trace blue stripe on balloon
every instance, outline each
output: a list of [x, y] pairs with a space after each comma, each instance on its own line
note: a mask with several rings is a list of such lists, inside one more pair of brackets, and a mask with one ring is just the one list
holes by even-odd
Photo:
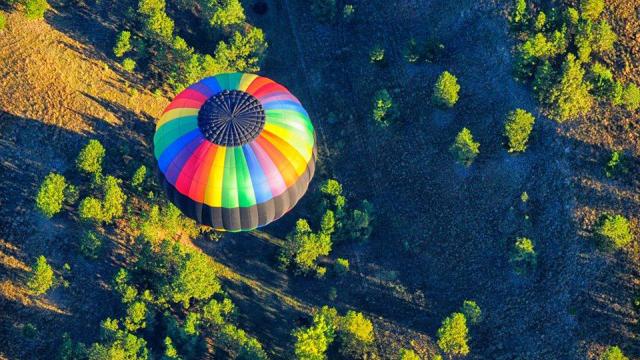
[[216, 94], [222, 91], [222, 89], [216, 78], [216, 77], [211, 76], [213, 77], [208, 77], [201, 80], [199, 83], [203, 84], [209, 88], [213, 93], [212, 95]]
[[249, 144], [242, 146], [247, 166], [249, 170], [257, 205], [258, 204], [265, 202], [269, 200], [273, 197], [268, 180], [265, 175], [263, 170], [255, 154]]
[[198, 82], [188, 87], [188, 89], [194, 90], [202, 94], [207, 97], [211, 97], [211, 96], [215, 95], [216, 92], [215, 92], [207, 86], [205, 84]]
[[182, 136], [177, 139], [170, 145], [165, 149], [158, 159], [158, 164], [159, 168], [164, 175], [173, 160], [183, 148], [200, 135], [201, 137], [201, 133], [199, 128], [197, 128], [192, 131]]
[[278, 101], [272, 101], [263, 103], [264, 110], [294, 110], [306, 115], [308, 118], [308, 114], [304, 108], [299, 104], [295, 102], [286, 100], [282, 100]]
[[166, 179], [173, 185], [176, 185], [177, 180], [184, 166], [191, 156], [193, 156], [197, 148], [206, 140], [200, 135], [195, 138], [180, 150], [178, 154], [176, 155], [164, 174]]

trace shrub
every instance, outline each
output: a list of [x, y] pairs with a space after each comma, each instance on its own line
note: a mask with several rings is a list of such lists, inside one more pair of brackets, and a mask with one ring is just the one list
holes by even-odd
[[591, 86], [584, 81], [584, 71], [579, 63], [572, 54], [569, 54], [562, 66], [562, 71], [559, 82], [552, 88], [549, 97], [549, 102], [551, 107], [549, 116], [560, 122], [580, 116], [585, 115], [591, 108], [593, 100], [589, 92]]
[[136, 66], [136, 64], [135, 60], [132, 59], [127, 57], [128, 58], [123, 59], [122, 64], [123, 69], [128, 72], [133, 72]]
[[80, 203], [78, 209], [80, 219], [87, 222], [99, 222], [104, 221], [104, 216], [101, 201], [93, 197], [90, 196], [83, 199]]
[[168, 205], [161, 208], [157, 205], [152, 206], [148, 213], [144, 214], [142, 221], [139, 226], [140, 234], [142, 238], [152, 243], [156, 244], [163, 240], [179, 240], [178, 236], [185, 236], [191, 238], [199, 234], [200, 229], [196, 223], [191, 219], [184, 217], [179, 209], [170, 203]]
[[398, 358], [400, 360], [420, 360], [420, 358], [415, 351], [414, 351], [410, 349], [401, 349], [399, 353]]
[[573, 27], [577, 26], [578, 23], [580, 19], [580, 15], [578, 10], [576, 8], [572, 7], [568, 7], [566, 10], [565, 14], [564, 18], [565, 17], [569, 25], [573, 26]]
[[523, 237], [518, 237], [516, 241], [510, 255], [510, 262], [514, 264], [515, 269], [517, 273], [522, 274], [536, 267], [537, 261], [537, 255], [534, 248], [534, 244], [529, 238]]
[[312, 12], [316, 18], [322, 22], [329, 22], [333, 20], [336, 14], [336, 0], [311, 0], [311, 8]]
[[466, 356], [470, 350], [468, 344], [468, 330], [465, 316], [461, 313], [453, 313], [450, 317], [445, 318], [437, 332], [437, 343], [440, 349], [449, 356]]
[[385, 89], [377, 91], [374, 97], [373, 112], [373, 118], [376, 123], [381, 126], [385, 127], [389, 125], [391, 121], [395, 119], [397, 115], [395, 107], [392, 99], [390, 93]]
[[342, 275], [348, 272], [350, 267], [349, 260], [347, 259], [341, 258], [337, 258], [336, 261], [334, 265], [334, 269], [337, 275]]
[[622, 96], [622, 102], [628, 111], [633, 111], [637, 110], [640, 106], [640, 88], [636, 84], [630, 83], [624, 89]]
[[36, 199], [36, 207], [42, 214], [48, 218], [50, 218], [61, 211], [64, 199], [64, 193], [67, 186], [66, 179], [62, 175], [51, 172], [47, 175], [40, 187]]
[[24, 4], [25, 6], [25, 16], [29, 19], [40, 19], [44, 18], [44, 13], [48, 10], [49, 6], [47, 0], [26, 0]]
[[360, 209], [354, 209], [351, 215], [343, 225], [341, 230], [343, 236], [361, 242], [367, 241], [373, 231], [374, 209], [373, 205], [365, 199], [363, 201]]
[[404, 56], [406, 60], [410, 63], [417, 63], [420, 59], [421, 56], [419, 47], [415, 39], [416, 38], [411, 37], [408, 41], [404, 51]]
[[534, 24], [534, 29], [537, 31], [543, 31], [546, 23], [546, 17], [545, 13], [541, 11], [538, 14], [536, 17]]
[[237, 24], [240, 24], [245, 21], [245, 15], [243, 7], [239, 0], [220, 0], [216, 1], [204, 1], [208, 5], [204, 7], [205, 11], [205, 15], [209, 18], [210, 25], [214, 27], [226, 27]]
[[348, 22], [350, 22], [353, 18], [355, 13], [355, 9], [354, 5], [350, 4], [345, 4], [342, 14], [344, 20]]
[[385, 50], [382, 46], [378, 45], [375, 45], [372, 49], [369, 54], [370, 62], [379, 64], [384, 62], [385, 58]]
[[458, 100], [460, 87], [457, 81], [456, 77], [447, 71], [444, 71], [438, 78], [434, 86], [434, 90], [432, 98], [433, 102], [438, 106], [451, 108], [455, 105]]
[[611, 70], [604, 65], [598, 62], [592, 64], [590, 71], [589, 80], [593, 87], [594, 94], [601, 98], [610, 98], [612, 95], [613, 89], [615, 82]]
[[601, 20], [593, 26], [593, 36], [591, 45], [593, 50], [597, 52], [604, 52], [612, 50], [614, 45], [617, 40], [617, 36], [607, 21]]
[[170, 337], [166, 336], [164, 342], [164, 348], [165, 346], [164, 357], [166, 359], [172, 360], [176, 360], [180, 359], [179, 355]]
[[48, 263], [45, 257], [42, 255], [37, 258], [37, 259], [34, 265], [32, 266], [31, 271], [26, 284], [30, 291], [36, 295], [40, 295], [46, 293], [52, 286], [54, 282], [54, 273], [51, 266]]
[[526, 150], [528, 140], [534, 125], [535, 119], [532, 114], [522, 109], [516, 109], [508, 114], [506, 123], [505, 124], [504, 134], [508, 139], [508, 152], [521, 152]]
[[332, 243], [330, 235], [321, 233], [317, 234], [313, 233], [308, 223], [305, 219], [299, 219], [296, 223], [295, 229], [286, 237], [286, 241], [282, 251], [283, 254], [281, 258], [286, 259], [292, 259], [297, 267], [304, 272], [308, 272], [311, 270], [317, 270], [316, 259], [320, 256], [324, 256], [328, 255], [332, 247]]
[[580, 9], [582, 18], [586, 20], [596, 21], [604, 9], [604, 0], [582, 0], [580, 4]]
[[628, 357], [626, 357], [618, 346], [609, 346], [603, 353], [600, 357], [599, 359], [602, 360], [628, 360]]
[[131, 34], [129, 31], [121, 31], [118, 35], [113, 50], [114, 55], [117, 57], [122, 57], [126, 52], [130, 51], [132, 47], [130, 42]]
[[141, 301], [136, 301], [129, 304], [126, 311], [126, 316], [124, 320], [124, 325], [127, 330], [133, 332], [139, 329], [146, 327], [147, 308], [145, 303]]
[[139, 190], [139, 191], [142, 190], [142, 186], [147, 175], [147, 169], [145, 165], [141, 165], [141, 166], [137, 168], [132, 177], [131, 181], [131, 185], [135, 188]]
[[608, 178], [612, 178], [619, 175], [623, 174], [627, 174], [629, 170], [626, 164], [626, 160], [624, 154], [619, 151], [613, 151], [609, 160], [605, 168], [605, 173]]
[[339, 319], [337, 312], [334, 308], [323, 306], [318, 313], [315, 314], [313, 320], [313, 326], [306, 328], [299, 328], [293, 331], [293, 335], [296, 340], [294, 350], [296, 358], [301, 360], [322, 359], [326, 359], [326, 352], [330, 344], [334, 341]]
[[450, 148], [451, 153], [453, 154], [457, 162], [462, 164], [466, 166], [470, 166], [475, 159], [479, 153], [479, 148], [480, 144], [474, 141], [473, 136], [467, 128], [463, 128], [457, 135], [453, 144]]
[[0, 31], [4, 30], [6, 26], [6, 18], [4, 13], [2, 12], [0, 12]]
[[472, 324], [478, 324], [482, 319], [482, 313], [480, 308], [475, 301], [469, 300], [465, 300], [462, 306], [461, 311], [465, 316], [468, 321]]
[[86, 257], [92, 259], [97, 259], [99, 255], [102, 246], [103, 240], [101, 236], [95, 232], [90, 230], [86, 230], [82, 235], [80, 239], [80, 246], [79, 244], [80, 252]]
[[102, 163], [106, 152], [104, 147], [98, 140], [92, 139], [88, 143], [80, 152], [76, 160], [76, 164], [79, 170], [85, 173], [90, 174], [98, 174], [102, 172]]
[[68, 184], [64, 191], [64, 199], [68, 204], [72, 205], [76, 203], [78, 201], [79, 197], [79, 192], [76, 186], [72, 185], [73, 184]]
[[557, 74], [548, 60], [545, 60], [542, 64], [537, 67], [535, 73], [532, 85], [533, 91], [537, 94], [538, 100], [542, 102], [545, 101], [548, 96], [548, 94], [556, 83]]
[[607, 247], [615, 249], [621, 249], [630, 244], [633, 239], [630, 229], [630, 223], [624, 216], [620, 215], [603, 214], [599, 219], [595, 227], [595, 233]]
[[104, 190], [104, 200], [102, 206], [103, 221], [110, 222], [114, 219], [121, 216], [124, 210], [124, 204], [127, 198], [120, 186], [121, 180], [118, 179], [112, 176], [107, 176], [104, 180], [103, 186]]

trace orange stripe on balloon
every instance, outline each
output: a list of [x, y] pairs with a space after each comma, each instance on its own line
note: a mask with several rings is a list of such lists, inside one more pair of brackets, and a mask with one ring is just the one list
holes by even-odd
[[182, 168], [175, 183], [175, 187], [180, 193], [184, 195], [188, 195], [192, 182], [194, 175], [196, 172], [201, 161], [201, 158], [206, 155], [210, 142], [208, 141], [203, 141], [193, 152], [189, 158], [185, 163]]
[[286, 156], [280, 152], [281, 151], [268, 141], [262, 134], [255, 139], [255, 140], [271, 159], [278, 169], [284, 181], [287, 186], [287, 188], [294, 184], [299, 177], [293, 165], [291, 164]]
[[285, 154], [289, 162], [294, 168], [296, 172], [297, 176], [302, 175], [306, 169], [307, 165], [307, 160], [304, 159], [303, 155], [298, 152], [298, 150], [283, 139], [265, 129], [261, 134], [267, 140], [275, 147], [278, 149], [280, 153]]
[[189, 190], [189, 198], [204, 204], [205, 193], [208, 183], [208, 179], [210, 174], [210, 170], [215, 158], [216, 153], [219, 147], [212, 143], [207, 141], [210, 145], [205, 155], [201, 158], [200, 162], [191, 182]]
[[270, 83], [274, 83], [272, 80], [264, 77], [258, 77], [247, 87], [246, 92], [250, 94], [254, 94], [252, 93], [257, 90], [263, 86]]

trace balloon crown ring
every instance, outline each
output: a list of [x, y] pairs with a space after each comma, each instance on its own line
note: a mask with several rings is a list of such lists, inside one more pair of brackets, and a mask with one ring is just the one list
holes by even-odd
[[198, 126], [207, 140], [218, 145], [231, 147], [236, 146], [241, 146], [252, 141], [259, 136], [264, 127], [266, 118], [264, 109], [259, 100], [252, 95], [246, 92], [237, 90], [224, 90], [208, 98], [198, 113]]

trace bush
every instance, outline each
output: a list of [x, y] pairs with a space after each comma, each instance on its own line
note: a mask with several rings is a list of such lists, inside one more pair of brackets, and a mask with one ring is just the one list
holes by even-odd
[[129, 304], [126, 311], [126, 316], [124, 320], [124, 325], [127, 330], [133, 332], [139, 329], [147, 327], [146, 326], [147, 308], [145, 303], [141, 301], [137, 301]]
[[104, 216], [101, 201], [93, 197], [90, 196], [83, 199], [80, 203], [78, 209], [80, 219], [87, 222], [94, 222], [98, 223], [104, 220]]
[[46, 293], [52, 286], [54, 282], [54, 273], [51, 266], [47, 262], [46, 258], [41, 255], [37, 259], [34, 265], [32, 266], [31, 271], [26, 284], [30, 291], [36, 295], [40, 295]]
[[591, 46], [594, 51], [602, 53], [613, 49], [614, 45], [617, 40], [617, 36], [608, 22], [604, 20], [601, 20], [593, 26], [593, 37]]
[[622, 102], [627, 110], [632, 112], [636, 110], [640, 107], [640, 88], [636, 84], [630, 83], [624, 89], [622, 96]]
[[293, 331], [293, 335], [296, 340], [294, 350], [295, 355], [297, 359], [302, 360], [316, 359], [320, 360], [326, 358], [326, 352], [330, 344], [334, 341], [339, 319], [337, 312], [334, 308], [323, 306], [319, 312], [314, 315], [313, 322], [313, 326], [306, 328], [298, 328]]
[[112, 176], [107, 176], [104, 180], [103, 186], [104, 190], [104, 200], [102, 206], [103, 221], [110, 222], [115, 218], [122, 216], [124, 209], [124, 204], [127, 198], [120, 186], [121, 180], [118, 179]]
[[334, 266], [334, 270], [338, 275], [342, 275], [348, 272], [350, 267], [349, 260], [347, 259], [342, 258], [338, 258], [335, 263]]
[[79, 191], [76, 186], [69, 184], [68, 184], [64, 192], [64, 199], [69, 205], [73, 205], [74, 204], [78, 201], [79, 197]]
[[82, 233], [80, 240], [79, 249], [82, 254], [86, 257], [92, 259], [97, 259], [100, 253], [103, 241], [102, 237], [94, 231], [88, 230]]
[[618, 346], [609, 346], [603, 353], [600, 357], [599, 359], [602, 360], [628, 360], [628, 357], [626, 357]]
[[0, 31], [4, 30], [6, 26], [6, 18], [3, 12], [0, 12]]
[[458, 100], [460, 87], [457, 81], [456, 77], [447, 71], [444, 71], [438, 78], [434, 86], [434, 92], [432, 98], [433, 102], [438, 106], [451, 108], [455, 105]]
[[410, 349], [401, 349], [399, 353], [398, 358], [400, 360], [420, 360], [420, 358], [415, 351], [414, 351]]
[[102, 171], [102, 163], [106, 152], [104, 147], [98, 140], [92, 139], [88, 143], [80, 152], [76, 160], [76, 164], [79, 170], [85, 173], [90, 174], [100, 174]]
[[592, 21], [596, 21], [602, 12], [604, 8], [604, 0], [581, 0], [580, 7], [581, 15], [583, 19]]
[[322, 22], [331, 22], [334, 18], [336, 14], [336, 0], [311, 0], [311, 8], [312, 12], [316, 18]]
[[373, 114], [373, 118], [376, 123], [381, 126], [385, 127], [389, 125], [391, 121], [395, 119], [397, 115], [396, 110], [394, 105], [390, 93], [385, 89], [377, 91], [374, 97]]
[[355, 13], [355, 9], [354, 5], [350, 4], [345, 4], [342, 14], [343, 18], [346, 22], [350, 22], [353, 18]]
[[613, 151], [609, 160], [605, 168], [605, 173], [608, 178], [612, 178], [623, 174], [627, 174], [629, 170], [626, 164], [626, 160], [624, 154], [619, 151]]
[[136, 61], [130, 58], [125, 58], [124, 60], [123, 58], [122, 65], [123, 69], [128, 72], [133, 72], [136, 66]]
[[630, 244], [633, 239], [630, 228], [630, 223], [624, 216], [620, 215], [603, 214], [599, 219], [595, 227], [595, 232], [606, 247], [616, 249], [621, 249]]
[[504, 134], [508, 139], [508, 152], [521, 152], [526, 150], [528, 140], [534, 125], [535, 119], [532, 114], [522, 109], [516, 109], [508, 114], [506, 123], [505, 124]]
[[543, 31], [546, 23], [546, 17], [545, 13], [541, 11], [538, 14], [536, 17], [534, 24], [534, 29], [537, 31]]
[[598, 62], [592, 64], [590, 71], [589, 80], [593, 87], [593, 91], [596, 96], [600, 98], [611, 99], [615, 97], [614, 90], [615, 92], [615, 82], [611, 70], [604, 65]]
[[59, 174], [53, 173], [49, 173], [45, 178], [39, 189], [36, 199], [36, 207], [42, 214], [48, 218], [50, 218], [61, 211], [64, 199], [65, 198], [64, 193], [67, 186], [65, 177]]
[[[332, 247], [331, 234], [313, 233], [308, 223], [305, 219], [299, 219], [296, 223], [295, 229], [287, 235], [285, 244], [282, 250], [281, 258], [288, 262], [291, 258], [300, 271], [307, 273], [312, 270], [317, 270], [316, 259], [320, 256], [324, 256], [328, 255]], [[286, 263], [281, 265], [286, 268]]]
[[410, 63], [417, 63], [420, 59], [421, 55], [419, 47], [415, 39], [416, 38], [411, 37], [408, 41], [404, 51], [404, 56], [406, 60]]
[[170, 202], [168, 205], [161, 208], [157, 205], [152, 206], [149, 212], [144, 215], [142, 221], [139, 226], [140, 234], [142, 238], [154, 244], [156, 244], [163, 240], [179, 240], [178, 236], [185, 236], [191, 238], [199, 234], [200, 229], [194, 221], [182, 215], [181, 211]]
[[589, 92], [591, 86], [584, 81], [584, 71], [579, 63], [573, 54], [569, 54], [562, 66], [562, 73], [559, 81], [551, 90], [549, 97], [549, 102], [551, 107], [549, 116], [560, 122], [575, 118], [586, 114], [591, 108], [593, 100]]
[[519, 24], [523, 23], [526, 19], [527, 6], [526, 1], [527, 0], [515, 0], [515, 2], [513, 10], [511, 16], [511, 20], [513, 24]]
[[372, 48], [372, 49], [369, 54], [370, 62], [380, 64], [384, 62], [385, 58], [385, 50], [382, 46], [378, 45], [377, 45]]
[[474, 141], [473, 136], [467, 128], [463, 128], [457, 135], [453, 144], [450, 148], [451, 153], [453, 154], [457, 162], [462, 164], [466, 166], [470, 166], [475, 159], [479, 153], [479, 148], [480, 144]]
[[114, 45], [113, 52], [116, 57], [122, 57], [126, 52], [130, 51], [132, 47], [130, 42], [131, 34], [129, 31], [121, 31], [118, 35], [116, 40], [116, 44]]
[[141, 166], [137, 168], [132, 177], [131, 181], [131, 185], [136, 189], [140, 191], [142, 190], [143, 185], [145, 178], [146, 180], [147, 173], [147, 169], [145, 165], [141, 165]]
[[44, 13], [48, 10], [49, 6], [47, 0], [26, 0], [24, 4], [25, 6], [25, 16], [29, 19], [40, 19], [44, 18]]
[[441, 326], [437, 332], [437, 343], [440, 349], [449, 356], [466, 356], [470, 351], [468, 344], [468, 330], [465, 316], [461, 313], [453, 313], [450, 317], [445, 318]]
[[482, 319], [482, 313], [480, 308], [475, 301], [469, 300], [465, 300], [462, 306], [461, 311], [465, 316], [468, 321], [472, 324], [478, 324]]
[[532, 85], [533, 91], [537, 94], [538, 100], [542, 102], [545, 101], [549, 93], [555, 84], [557, 75], [555, 71], [549, 61], [545, 60], [542, 64], [537, 67], [535, 73]]
[[515, 269], [518, 274], [523, 274], [531, 270], [536, 267], [537, 261], [537, 255], [534, 248], [534, 244], [529, 238], [523, 237], [517, 238], [511, 253], [510, 258], [510, 262], [514, 264]]
[[220, 0], [216, 1], [203, 1], [207, 5], [204, 7], [205, 11], [205, 16], [209, 17], [209, 22], [212, 27], [226, 27], [237, 24], [240, 24], [245, 21], [245, 15], [243, 7], [239, 0]]

